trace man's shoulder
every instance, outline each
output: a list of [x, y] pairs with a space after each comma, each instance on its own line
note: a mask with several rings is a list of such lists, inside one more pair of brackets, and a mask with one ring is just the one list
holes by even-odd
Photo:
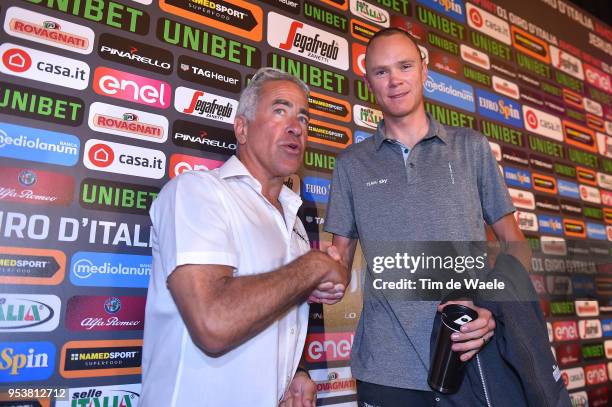
[[221, 179], [219, 176], [219, 172], [215, 170], [193, 170], [189, 171], [186, 171], [175, 177], [165, 184], [159, 194], [157, 199], [166, 197], [168, 195], [189, 194], [194, 194], [201, 190], [209, 190], [218, 187], [221, 183]]
[[352, 144], [344, 149], [343, 151], [338, 154], [337, 158], [342, 161], [349, 162], [354, 160], [358, 160], [360, 157], [369, 156], [372, 152], [376, 151], [375, 138], [372, 136], [360, 142]]

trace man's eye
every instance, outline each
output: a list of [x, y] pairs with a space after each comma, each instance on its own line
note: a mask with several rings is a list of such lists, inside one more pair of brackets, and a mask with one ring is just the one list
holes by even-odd
[[309, 125], [309, 119], [310, 121], [309, 117], [305, 116], [300, 116], [299, 120], [303, 123], [307, 125], [308, 123]]
[[384, 70], [377, 70], [379, 71], [375, 71], [375, 75], [378, 76], [382, 76], [387, 72]]
[[282, 108], [278, 108], [273, 111], [278, 114], [283, 114], [285, 111], [286, 110]]
[[411, 68], [412, 66], [412, 64], [405, 64], [403, 65], [402, 66], [402, 70], [407, 70]]

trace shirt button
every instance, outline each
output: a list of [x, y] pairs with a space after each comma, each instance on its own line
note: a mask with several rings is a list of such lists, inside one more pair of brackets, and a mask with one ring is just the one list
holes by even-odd
[[414, 166], [414, 163], [410, 162], [412, 163], [409, 163], [409, 166], [412, 168], [414, 168], [415, 164]]
[[295, 328], [291, 328], [290, 330], [290, 334], [293, 334], [291, 335], [295, 334]]

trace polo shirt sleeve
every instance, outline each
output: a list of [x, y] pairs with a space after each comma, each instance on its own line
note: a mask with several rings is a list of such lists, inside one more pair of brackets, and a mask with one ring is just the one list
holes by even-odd
[[160, 256], [166, 278], [179, 266], [187, 264], [205, 264], [226, 265], [237, 269], [237, 252], [230, 228], [229, 217], [222, 200], [217, 179], [208, 174], [186, 173], [167, 184], [154, 202], [151, 211], [151, 217], [158, 247], [154, 252]]
[[477, 162], [480, 164], [478, 168], [478, 188], [483, 212], [484, 220], [490, 225], [494, 223], [504, 216], [515, 211], [514, 207], [496, 161], [494, 157], [489, 144], [485, 136], [479, 134], [477, 145]]
[[333, 172], [331, 187], [327, 209], [324, 230], [330, 233], [337, 235], [354, 239], [358, 239], [355, 217], [351, 184], [346, 166], [346, 160], [340, 155], [337, 160], [336, 166]]

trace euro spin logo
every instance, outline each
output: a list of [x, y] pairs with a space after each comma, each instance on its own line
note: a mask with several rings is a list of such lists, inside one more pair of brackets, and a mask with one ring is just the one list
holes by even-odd
[[55, 348], [53, 344], [49, 342], [2, 342], [0, 345], [0, 383], [8, 383], [25, 381], [46, 380], [52, 375], [55, 363]]
[[303, 23], [297, 21], [293, 21], [285, 42], [279, 45], [280, 49], [287, 51], [296, 46], [301, 54], [307, 52], [308, 57], [315, 59], [326, 59], [329, 63], [329, 59], [336, 60], [338, 57], [339, 47], [334, 39], [331, 43], [327, 43], [320, 40], [320, 35], [308, 36], [297, 31], [304, 27]]
[[434, 10], [435, 11], [440, 12], [460, 22], [465, 23], [465, 17], [463, 9], [465, 4], [460, 0], [418, 0], [418, 2]]

